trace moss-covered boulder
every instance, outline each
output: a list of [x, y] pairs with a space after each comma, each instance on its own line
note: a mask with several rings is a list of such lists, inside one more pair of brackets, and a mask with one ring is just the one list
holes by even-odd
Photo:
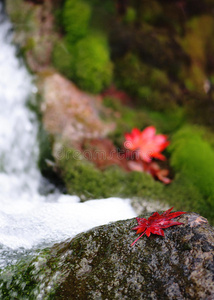
[[[109, 110], [103, 106], [100, 98], [85, 93], [79, 90], [76, 86], [60, 75], [56, 73], [51, 73], [42, 78], [42, 96], [44, 100], [42, 104], [43, 123], [45, 129], [48, 133], [48, 140], [46, 135], [47, 148], [43, 142], [43, 153], [45, 160], [55, 160], [54, 167], [65, 183], [68, 193], [73, 194], [77, 194], [83, 200], [115, 196], [132, 197], [136, 197], [140, 198], [139, 202], [143, 202], [142, 198], [148, 201], [163, 199], [163, 187], [161, 183], [155, 181], [149, 174], [137, 172], [125, 172], [127, 169], [127, 161], [110, 140], [106, 139], [106, 135], [114, 131], [115, 126], [114, 119], [108, 118]], [[47, 149], [52, 150], [53, 157], [47, 154]], [[132, 113], [132, 119], [136, 118]], [[46, 165], [46, 161], [42, 162]], [[47, 174], [47, 167], [45, 171]]]
[[196, 300], [203, 299], [211, 299], [214, 292], [213, 278], [214, 272], [213, 256], [214, 252], [214, 230], [204, 218], [194, 213], [189, 213], [176, 219], [185, 224], [165, 229], [165, 237], [152, 235], [148, 238], [144, 235], [134, 246], [130, 245], [136, 238], [135, 232], [130, 229], [137, 225], [135, 219], [120, 221], [107, 225], [101, 226], [80, 234], [70, 241], [54, 245], [51, 249], [42, 252], [37, 257], [9, 268], [0, 274], [0, 293], [1, 299], [9, 300], [18, 298], [27, 299], [158, 299], [192, 299]]
[[[119, 164], [116, 162], [117, 164], [110, 166], [104, 170], [97, 169], [95, 165], [87, 160], [86, 157], [87, 152], [82, 152], [76, 149], [69, 147], [59, 148], [59, 152], [55, 156], [57, 159], [57, 165], [61, 171], [61, 175], [67, 187], [67, 191], [71, 194], [76, 194], [83, 200], [111, 197], [112, 195], [122, 197], [133, 197], [133, 203], [134, 201], [138, 207], [144, 204], [144, 200], [150, 201], [163, 199], [163, 185], [159, 182], [155, 181], [150, 174], [139, 172], [132, 172], [126, 173], [123, 169], [119, 168]], [[106, 160], [111, 159], [107, 155]], [[108, 153], [103, 152], [104, 154], [108, 155]]]

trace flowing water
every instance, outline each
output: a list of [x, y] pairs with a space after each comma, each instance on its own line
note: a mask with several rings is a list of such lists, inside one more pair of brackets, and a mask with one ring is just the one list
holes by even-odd
[[37, 135], [37, 130], [38, 124], [35, 116], [27, 107], [27, 102], [30, 98], [35, 97], [36, 88], [33, 84], [33, 79], [28, 73], [22, 61], [16, 57], [16, 47], [11, 43], [13, 35], [12, 31], [12, 27], [9, 21], [2, 12], [2, 5], [0, 1], [0, 269], [9, 264], [16, 262], [18, 258], [38, 248], [58, 242], [74, 236], [78, 233], [89, 229], [95, 226], [122, 219], [134, 217], [135, 215], [128, 200], [114, 198], [99, 200], [92, 200], [81, 204], [78, 197], [60, 194], [57, 190], [53, 193], [46, 196], [39, 194], [39, 186], [42, 180], [42, 177], [37, 167], [38, 150]]

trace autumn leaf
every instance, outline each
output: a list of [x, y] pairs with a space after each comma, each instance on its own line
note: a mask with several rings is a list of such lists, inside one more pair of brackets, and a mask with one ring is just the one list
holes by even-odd
[[147, 163], [143, 162], [144, 170], [144, 172], [146, 172], [150, 174], [156, 179], [160, 180], [161, 181], [165, 184], [167, 184], [171, 183], [171, 179], [167, 177], [169, 174], [169, 170], [165, 169], [161, 169], [159, 165], [155, 162]]
[[131, 171], [145, 172], [152, 175], [155, 179], [157, 179], [161, 181], [165, 184], [167, 184], [171, 183], [171, 179], [167, 177], [169, 173], [169, 170], [165, 169], [161, 169], [159, 165], [155, 162], [147, 163], [141, 160], [137, 160], [139, 161], [128, 161], [127, 165]]
[[157, 212], [153, 213], [153, 215], [148, 218], [148, 220], [144, 218], [136, 218], [139, 225], [131, 229], [133, 230], [137, 230], [136, 234], [143, 233], [130, 245], [133, 246], [145, 233], [148, 237], [152, 234], [150, 233], [159, 235], [164, 236], [164, 232], [165, 231], [161, 230], [172, 226], [184, 224], [180, 222], [172, 221], [171, 219], [175, 218], [181, 215], [187, 213], [185, 212], [177, 212], [171, 213], [173, 207], [160, 214]]
[[154, 158], [162, 160], [166, 159], [164, 155], [159, 152], [161, 152], [169, 145], [169, 141], [167, 141], [167, 136], [166, 136], [162, 134], [157, 134], [156, 136], [156, 130], [154, 126], [150, 126], [146, 128], [141, 132], [138, 128], [134, 128], [131, 133], [126, 133], [125, 136], [126, 140], [124, 143], [125, 148], [132, 151], [136, 151], [142, 160], [148, 163], [151, 162], [151, 159]]

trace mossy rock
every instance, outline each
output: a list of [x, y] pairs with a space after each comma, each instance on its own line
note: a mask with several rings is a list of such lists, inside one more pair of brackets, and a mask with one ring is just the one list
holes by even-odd
[[76, 194], [84, 201], [88, 199], [104, 198], [113, 196], [128, 197], [132, 197], [136, 196], [154, 200], [162, 198], [163, 186], [160, 182], [155, 181], [149, 174], [138, 172], [133, 172], [127, 173], [115, 166], [110, 167], [103, 171], [98, 170], [91, 162], [87, 161], [79, 151], [71, 148], [65, 148], [65, 149], [58, 160], [58, 165], [61, 170], [63, 179], [70, 194]]
[[[55, 300], [68, 299], [87, 299], [91, 300], [102, 299], [172, 299], [176, 298], [183, 300], [209, 299], [214, 292], [213, 281], [213, 268], [214, 234], [213, 228], [208, 223], [206, 219], [194, 213], [188, 213], [175, 219], [183, 224], [182, 225], [171, 227], [164, 230], [164, 237], [155, 235], [148, 237], [144, 235], [133, 247], [130, 246], [137, 237], [136, 233], [131, 229], [137, 224], [135, 219], [118, 221], [107, 225], [100, 226], [79, 234], [71, 240], [56, 244], [52, 248], [41, 251], [37, 256], [9, 267], [0, 274], [0, 297], [5, 300], [20, 299], [32, 300], [37, 299]], [[143, 218], [149, 218], [147, 213]]]

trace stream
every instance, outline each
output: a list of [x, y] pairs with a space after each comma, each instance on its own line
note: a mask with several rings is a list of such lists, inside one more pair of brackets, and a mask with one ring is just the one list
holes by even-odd
[[111, 198], [107, 199], [91, 200], [81, 204], [78, 197], [62, 194], [55, 188], [49, 189], [54, 191], [45, 196], [39, 193], [41, 185], [44, 180], [37, 166], [39, 151], [37, 138], [38, 134], [38, 128], [37, 119], [33, 112], [28, 109], [27, 104], [29, 100], [35, 98], [37, 90], [33, 82], [33, 76], [29, 74], [22, 60], [17, 57], [17, 48], [12, 43], [13, 36], [12, 25], [3, 12], [3, 6], [0, 1], [0, 269], [10, 264], [14, 264], [20, 258], [26, 255], [34, 253], [34, 251], [75, 236], [77, 234], [93, 227], [115, 221], [134, 217], [135, 213], [130, 204], [129, 199]]

